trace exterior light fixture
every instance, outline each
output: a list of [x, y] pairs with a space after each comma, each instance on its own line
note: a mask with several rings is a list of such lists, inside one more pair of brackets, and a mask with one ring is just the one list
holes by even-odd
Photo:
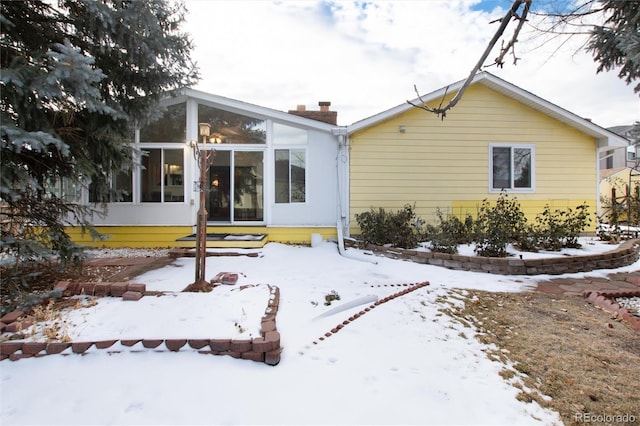
[[210, 135], [210, 131], [211, 127], [209, 123], [199, 123], [199, 135], [202, 136], [207, 137]]

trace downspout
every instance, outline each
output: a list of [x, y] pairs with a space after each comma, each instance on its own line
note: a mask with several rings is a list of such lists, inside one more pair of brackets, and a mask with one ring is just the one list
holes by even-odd
[[[343, 193], [346, 193], [346, 183], [343, 187], [344, 181], [348, 178], [349, 168], [349, 140], [345, 126], [335, 130], [338, 137], [338, 151], [336, 161], [337, 183], [338, 207], [338, 217], [336, 226], [338, 239], [338, 250], [341, 256], [356, 260], [368, 262], [374, 264], [378, 264], [376, 259], [369, 256], [348, 252], [344, 246], [344, 240], [345, 222], [348, 214], [343, 197]], [[346, 173], [344, 166], [341, 170], [341, 163], [346, 164]]]

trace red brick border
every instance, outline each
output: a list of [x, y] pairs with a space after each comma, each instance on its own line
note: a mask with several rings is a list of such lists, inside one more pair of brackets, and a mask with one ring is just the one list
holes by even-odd
[[637, 316], [631, 313], [614, 300], [617, 297], [640, 297], [640, 291], [634, 291], [621, 290], [617, 291], [586, 291], [582, 294], [589, 302], [602, 309], [613, 314], [617, 318], [627, 322], [631, 327], [640, 332], [640, 317]]
[[[329, 331], [325, 333], [316, 340], [312, 342], [315, 346], [321, 341], [323, 341], [342, 330], [343, 328], [362, 316], [379, 306], [390, 301], [431, 284], [427, 281], [419, 283], [411, 284], [399, 284], [396, 286], [403, 286], [407, 288], [377, 301], [338, 324]], [[394, 283], [388, 286], [395, 286]]]
[[[107, 340], [84, 342], [29, 342], [9, 341], [0, 343], [0, 361], [7, 359], [14, 361], [24, 358], [56, 354], [60, 354], [70, 348], [72, 353], [83, 354], [93, 346], [98, 349], [109, 349], [119, 341], [122, 346], [131, 347], [141, 342], [144, 348], [159, 351], [177, 352], [184, 347], [191, 348], [202, 354], [224, 355], [261, 362], [274, 366], [280, 362], [281, 354], [280, 334], [276, 328], [276, 316], [279, 308], [280, 292], [277, 286], [268, 285], [269, 291], [269, 299], [261, 320], [260, 331], [261, 336], [249, 339], [137, 339]], [[13, 326], [26, 324], [30, 317], [22, 311], [14, 311], [0, 318], [0, 322], [6, 325], [6, 330]], [[61, 282], [56, 285], [63, 293], [68, 295], [87, 294], [89, 288], [67, 282]], [[144, 284], [128, 284], [128, 291], [137, 293], [145, 291]], [[116, 295], [122, 290], [123, 285], [117, 285]], [[240, 291], [253, 285], [239, 286]], [[91, 291], [96, 291], [94, 286]], [[109, 353], [120, 351], [114, 350]]]

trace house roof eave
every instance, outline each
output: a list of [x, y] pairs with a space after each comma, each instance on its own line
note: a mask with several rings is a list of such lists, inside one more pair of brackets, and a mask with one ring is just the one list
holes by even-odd
[[[258, 118], [271, 119], [321, 131], [329, 132], [337, 126], [331, 124], [299, 116], [285, 112], [221, 96], [190, 88], [185, 88], [177, 98], [182, 99], [181, 97], [199, 100], [239, 114], [249, 114]], [[171, 98], [171, 103], [174, 103], [176, 98]]]

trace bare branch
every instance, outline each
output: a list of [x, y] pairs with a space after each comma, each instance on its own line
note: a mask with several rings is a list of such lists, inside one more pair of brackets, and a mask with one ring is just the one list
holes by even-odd
[[[431, 108], [427, 106], [420, 95], [416, 86], [414, 85], [415, 90], [421, 103], [416, 105], [413, 101], [406, 100], [410, 105], [434, 113], [444, 119], [448, 110], [454, 107], [459, 101], [476, 74], [481, 69], [487, 58], [497, 42], [503, 34], [511, 20], [514, 16], [520, 22], [505, 52], [517, 42], [517, 38], [530, 6], [532, 0], [514, 0], [512, 6], [502, 18], [493, 22], [501, 22], [499, 27], [483, 53], [479, 60], [473, 68], [465, 81], [454, 97], [448, 104], [442, 107], [443, 103], [448, 91], [448, 86], [438, 108]], [[518, 16], [517, 12], [522, 4], [525, 4], [522, 16]], [[499, 60], [505, 55], [501, 54], [498, 58]]]
[[531, 5], [531, 0], [524, 2], [524, 6], [523, 11], [521, 17], [514, 13], [514, 17], [519, 21], [511, 39], [506, 45], [501, 48], [500, 55], [496, 58], [494, 62], [498, 67], [502, 68], [504, 64], [504, 57], [510, 50], [513, 52], [514, 60], [514, 65], [516, 65], [517, 59], [515, 55], [514, 47], [518, 40], [517, 39], [520, 32], [523, 26], [527, 19], [528, 12]]

